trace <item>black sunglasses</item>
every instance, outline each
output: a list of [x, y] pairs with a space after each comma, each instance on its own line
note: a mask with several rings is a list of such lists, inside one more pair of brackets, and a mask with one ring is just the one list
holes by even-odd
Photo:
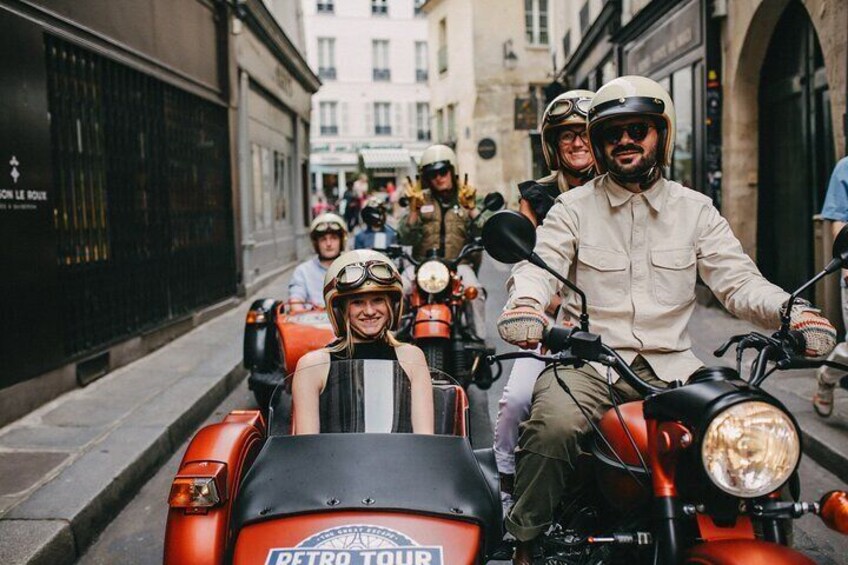
[[645, 139], [653, 125], [646, 122], [638, 122], [630, 124], [607, 126], [602, 133], [602, 137], [605, 142], [609, 144], [615, 144], [620, 140], [625, 131], [632, 140], [638, 142]]

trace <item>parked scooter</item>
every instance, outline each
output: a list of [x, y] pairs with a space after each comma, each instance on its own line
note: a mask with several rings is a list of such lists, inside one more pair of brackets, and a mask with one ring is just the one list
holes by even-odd
[[[590, 333], [585, 298], [577, 286], [550, 268], [534, 253], [535, 231], [529, 220], [514, 212], [500, 212], [488, 220], [482, 235], [487, 250], [498, 261], [510, 263], [526, 260], [542, 268], [583, 297], [581, 323], [579, 328], [554, 327], [543, 340], [549, 356], [523, 352], [493, 356], [492, 360], [534, 357], [564, 368], [595, 361], [615, 371], [632, 387], [646, 396], [644, 400], [616, 405], [596, 423], [590, 420], [594, 433], [590, 443], [592, 455], [578, 473], [593, 482], [580, 497], [562, 505], [558, 519], [542, 541], [539, 563], [583, 564], [588, 563], [734, 564], [763, 563], [813, 563], [791, 548], [785, 523], [809, 513], [818, 514], [828, 526], [844, 534], [848, 533], [848, 493], [834, 490], [817, 502], [799, 502], [800, 486], [797, 472], [802, 450], [800, 428], [790, 412], [760, 386], [773, 371], [829, 365], [848, 372], [848, 367], [820, 359], [799, 358], [804, 349], [803, 336], [789, 330], [789, 317], [784, 314], [780, 329], [770, 337], [755, 332], [733, 337], [714, 353], [720, 357], [735, 343], [740, 366], [735, 370], [727, 367], [707, 367], [693, 374], [685, 385], [679, 381], [664, 389], [650, 385], [635, 374], [614, 349], [603, 344], [601, 336]], [[797, 296], [823, 277], [848, 266], [848, 226], [834, 242], [833, 259], [826, 268], [792, 294], [787, 312]], [[758, 352], [747, 381], [740, 377], [742, 355], [748, 348]], [[557, 376], [558, 384], [568, 393], [568, 384]]]
[[294, 436], [289, 382], [277, 388], [271, 402], [268, 428], [259, 411], [232, 411], [222, 422], [202, 428], [191, 441], [170, 490], [164, 561], [167, 564], [217, 565], [475, 565], [484, 562], [502, 540], [502, 521], [494, 457], [491, 449], [472, 450], [468, 439], [468, 400], [463, 390], [447, 374], [433, 372], [435, 436], [398, 432], [399, 421], [407, 421], [412, 399], [404, 369], [396, 360], [337, 361], [307, 368], [313, 375], [326, 366], [327, 382], [320, 399], [322, 434]]
[[[475, 335], [467, 316], [471, 301], [477, 298], [481, 289], [465, 286], [457, 272], [458, 265], [483, 251], [482, 241], [478, 238], [466, 245], [454, 259], [447, 260], [440, 256], [438, 248], [430, 250], [424, 260], [417, 261], [401, 246], [392, 246], [383, 251], [392, 258], [406, 260], [414, 270], [413, 283], [398, 338], [413, 343], [423, 350], [428, 364], [431, 368], [448, 372], [467, 388], [472, 382], [482, 389], [487, 389], [501, 376], [501, 365], [497, 364], [492, 368], [484, 360], [496, 351]], [[483, 210], [490, 212], [500, 210], [504, 205], [503, 195], [491, 192], [484, 199]]]

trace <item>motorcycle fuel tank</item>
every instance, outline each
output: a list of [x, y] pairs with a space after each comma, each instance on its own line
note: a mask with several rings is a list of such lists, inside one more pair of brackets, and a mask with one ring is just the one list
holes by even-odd
[[[607, 411], [598, 423], [598, 427], [611, 446], [633, 474], [648, 488], [641, 486], [628, 474], [602, 441], [596, 438], [592, 451], [595, 456], [596, 474], [598, 485], [610, 504], [619, 511], [626, 512], [646, 503], [650, 500], [650, 476], [641, 466], [640, 460], [648, 461], [648, 447], [647, 428], [643, 413], [643, 400], [620, 404], [621, 421], [613, 408]], [[633, 440], [633, 444], [622, 426], [622, 419]], [[633, 447], [634, 442], [641, 455], [641, 460]]]

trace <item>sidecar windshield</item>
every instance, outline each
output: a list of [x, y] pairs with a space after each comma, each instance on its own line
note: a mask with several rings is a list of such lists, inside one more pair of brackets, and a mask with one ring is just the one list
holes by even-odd
[[412, 433], [412, 408], [413, 398], [409, 374], [430, 375], [433, 385], [435, 428], [437, 434], [453, 435], [458, 433], [457, 419], [464, 417], [460, 388], [447, 374], [426, 367], [392, 360], [360, 359], [328, 362], [304, 366], [300, 363], [296, 372], [287, 376], [283, 383], [275, 389], [270, 403], [269, 428], [271, 436], [290, 435], [292, 431], [292, 415], [298, 409], [292, 399], [292, 385], [298, 379], [313, 383], [319, 392], [318, 407], [321, 433]]

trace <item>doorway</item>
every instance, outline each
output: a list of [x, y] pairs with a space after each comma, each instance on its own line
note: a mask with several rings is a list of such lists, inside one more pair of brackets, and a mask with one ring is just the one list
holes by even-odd
[[759, 93], [759, 127], [758, 262], [765, 277], [790, 292], [814, 273], [814, 244], [813, 215], [820, 212], [830, 171], [834, 164], [833, 135], [831, 123], [829, 94], [821, 48], [810, 18], [800, 1], [793, 0], [786, 8], [773, 33], [762, 68]]

